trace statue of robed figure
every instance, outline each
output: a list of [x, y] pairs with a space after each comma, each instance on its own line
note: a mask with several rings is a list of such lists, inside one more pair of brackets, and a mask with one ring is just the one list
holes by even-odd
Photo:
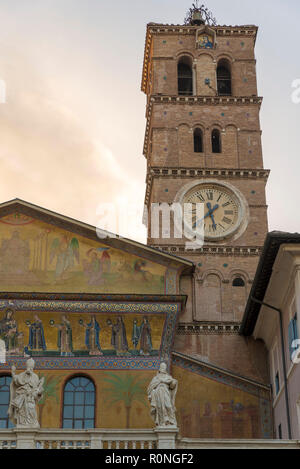
[[37, 417], [36, 405], [43, 395], [44, 378], [40, 379], [37, 374], [33, 373], [35, 363], [33, 359], [29, 359], [26, 363], [26, 370], [18, 375], [16, 375], [16, 369], [14, 365], [12, 368], [12, 381], [10, 387], [10, 402], [8, 412], [9, 419], [16, 425], [16, 428], [39, 428], [40, 426]]
[[167, 373], [167, 366], [165, 363], [161, 363], [159, 371], [156, 376], [152, 379], [147, 392], [151, 407], [151, 414], [157, 427], [177, 427], [175, 401], [178, 386], [178, 382]]

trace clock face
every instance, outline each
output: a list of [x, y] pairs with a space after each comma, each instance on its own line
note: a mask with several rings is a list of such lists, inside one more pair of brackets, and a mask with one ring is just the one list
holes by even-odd
[[[192, 220], [192, 230], [194, 231], [204, 223], [204, 231], [205, 239], [210, 240], [219, 240], [231, 235], [239, 228], [241, 221], [241, 204], [238, 198], [233, 191], [224, 186], [215, 184], [202, 184], [190, 190], [184, 197], [183, 204], [192, 204], [191, 210], [185, 211], [187, 224]], [[196, 204], [200, 203], [204, 205], [204, 219], [197, 219]]]

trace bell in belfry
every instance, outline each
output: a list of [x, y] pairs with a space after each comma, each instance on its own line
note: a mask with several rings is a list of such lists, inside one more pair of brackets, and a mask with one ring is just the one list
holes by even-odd
[[201, 11], [196, 9], [193, 13], [192, 15], [192, 19], [191, 24], [199, 26], [205, 24], [205, 21], [202, 16]]

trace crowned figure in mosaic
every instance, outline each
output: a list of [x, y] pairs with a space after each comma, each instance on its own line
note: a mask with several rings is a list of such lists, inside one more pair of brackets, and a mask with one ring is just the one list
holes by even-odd
[[148, 388], [148, 397], [151, 407], [151, 414], [157, 427], [177, 427], [175, 401], [178, 386], [178, 382], [167, 372], [167, 367], [166, 363], [161, 363], [160, 368], [156, 376], [152, 380]]
[[40, 426], [37, 417], [36, 404], [42, 397], [44, 389], [44, 378], [40, 379], [36, 373], [33, 372], [35, 364], [34, 359], [29, 359], [26, 363], [26, 370], [18, 375], [16, 375], [16, 369], [14, 365], [12, 368], [12, 381], [10, 387], [10, 402], [8, 411], [8, 415], [11, 421], [15, 424], [17, 428], [39, 428]]

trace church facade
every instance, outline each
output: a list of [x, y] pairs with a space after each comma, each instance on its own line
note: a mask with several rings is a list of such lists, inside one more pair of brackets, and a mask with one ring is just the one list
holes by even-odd
[[[262, 99], [257, 94], [255, 48], [257, 26], [216, 26], [196, 15], [187, 24], [175, 26], [150, 23], [147, 27], [142, 87], [147, 96], [147, 117], [144, 153], [147, 160], [146, 196], [145, 201], [148, 218], [148, 245], [115, 237], [100, 238], [96, 228], [20, 200], [0, 204], [0, 338], [5, 344], [5, 363], [0, 364], [0, 429], [12, 428], [7, 413], [12, 365], [23, 371], [28, 356], [35, 360], [37, 373], [45, 379], [45, 394], [39, 405], [39, 421], [41, 428], [82, 430], [99, 429], [153, 429], [146, 388], [164, 361], [178, 384], [176, 402], [179, 437], [183, 439], [270, 439], [274, 437], [271, 391], [266, 348], [262, 340], [240, 334], [240, 326], [268, 228], [265, 188], [269, 173], [263, 165], [259, 116]], [[151, 204], [204, 204], [204, 245], [191, 250], [183, 238], [165, 237], [162, 229], [157, 239], [152, 237]]]

